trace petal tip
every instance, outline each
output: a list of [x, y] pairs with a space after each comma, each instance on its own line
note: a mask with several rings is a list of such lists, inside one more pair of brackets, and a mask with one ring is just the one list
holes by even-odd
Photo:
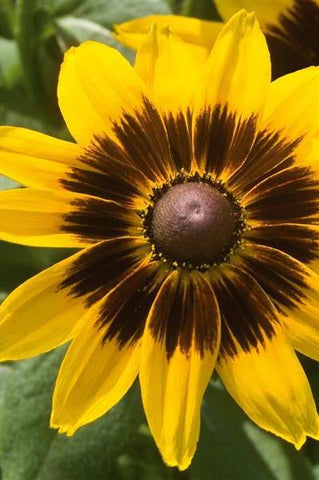
[[77, 429], [73, 426], [67, 425], [68, 424], [63, 425], [51, 417], [50, 424], [50, 428], [58, 430], [58, 433], [61, 434], [67, 434], [65, 435], [69, 437], [73, 436], [76, 430]]
[[173, 448], [173, 452], [170, 448], [169, 450], [171, 451], [167, 451], [167, 445], [161, 445], [163, 446], [159, 446], [159, 450], [160, 450], [164, 461], [166, 465], [170, 467], [174, 467], [178, 468], [179, 471], [183, 471], [185, 470], [190, 466], [194, 453], [185, 455], [181, 457], [176, 452], [175, 448]]

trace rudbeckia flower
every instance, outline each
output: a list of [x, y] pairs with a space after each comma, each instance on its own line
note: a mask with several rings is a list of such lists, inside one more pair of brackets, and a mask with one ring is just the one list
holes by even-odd
[[319, 422], [310, 386], [294, 350], [319, 360], [318, 284], [319, 208], [318, 140], [313, 139], [319, 127], [319, 69], [312, 67], [270, 82], [271, 64], [266, 42], [254, 16], [241, 10], [224, 26], [205, 65], [193, 58], [191, 50], [169, 29], [153, 28], [138, 51], [134, 69], [117, 50], [92, 41], [67, 51], [59, 78], [58, 93], [60, 107], [76, 145], [21, 128], [2, 127], [0, 131], [0, 171], [28, 187], [0, 193], [0, 233], [3, 240], [36, 246], [79, 247], [78, 252], [24, 283], [5, 300], [0, 309], [0, 360], [16, 360], [45, 352], [71, 340], [56, 381], [51, 421], [52, 426], [70, 435], [83, 425], [98, 418], [120, 400], [139, 375], [143, 403], [151, 432], [166, 463], [184, 470], [191, 462], [199, 435], [201, 399], [215, 369], [229, 393], [255, 423], [301, 448], [307, 436], [319, 438]]
[[[215, 0], [215, 5], [222, 19], [226, 20], [239, 9], [244, 8], [255, 12], [266, 37], [271, 57], [272, 67], [272, 78], [274, 79], [291, 72], [314, 65], [319, 65], [319, 0], [279, 0], [271, 1], [249, 0]], [[151, 26], [155, 22], [160, 25], [170, 25], [183, 40], [191, 45], [195, 54], [206, 59], [223, 25], [223, 22], [216, 22], [174, 15], [165, 15], [163, 16], [151, 16], [133, 20], [116, 26], [117, 39], [133, 49], [137, 49]]]

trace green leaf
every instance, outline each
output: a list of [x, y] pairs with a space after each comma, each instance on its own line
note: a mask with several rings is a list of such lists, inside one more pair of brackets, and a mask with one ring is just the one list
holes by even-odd
[[[67, 14], [73, 17], [81, 18], [92, 21], [110, 29], [112, 29], [114, 23], [118, 23], [137, 17], [155, 14], [166, 14], [170, 13], [170, 9], [167, 3], [163, 0], [106, 0], [94, 0], [96, 1], [87, 0], [73, 1], [72, 2], [72, 9], [68, 9]], [[63, 1], [60, 0], [58, 12], [62, 10], [63, 5]], [[47, 2], [46, 5], [50, 6], [56, 2]], [[65, 0], [65, 4], [66, 6], [69, 0]]]
[[315, 480], [319, 480], [319, 465], [316, 465], [313, 470]]
[[[4, 390], [5, 382], [8, 380], [9, 376], [12, 372], [12, 371], [9, 365], [5, 365], [4, 364], [0, 365], [0, 410], [2, 407], [2, 405], [4, 397]], [[1, 479], [1, 475], [0, 477]]]
[[61, 17], [56, 20], [56, 31], [58, 43], [62, 51], [65, 51], [72, 46], [78, 45], [87, 40], [94, 40], [116, 48], [128, 57], [131, 52], [114, 39], [112, 32], [108, 29], [92, 21], [80, 18], [72, 17]]
[[190, 470], [190, 480], [246, 480], [250, 479], [267, 480], [315, 480], [308, 459], [300, 452], [296, 451], [293, 446], [265, 432], [250, 422], [241, 410], [219, 383], [210, 385], [205, 396], [202, 413], [202, 419], [201, 436], [197, 451]]
[[21, 78], [21, 71], [20, 64], [16, 42], [13, 40], [6, 39], [0, 36], [0, 85], [8, 88], [12, 88], [18, 83]]
[[66, 50], [71, 44], [75, 45], [85, 41], [86, 40], [93, 40], [108, 44], [114, 44], [114, 39], [110, 30], [96, 23], [86, 19], [73, 17], [61, 17], [56, 20], [57, 31], [60, 37], [61, 37], [62, 45], [63, 50]]
[[170, 479], [173, 471], [164, 466], [146, 427], [138, 389], [134, 386], [122, 401], [101, 419], [81, 429], [72, 438], [61, 435], [48, 427], [52, 393], [57, 370], [66, 349], [61, 348], [53, 352], [17, 364], [5, 385], [3, 400], [0, 410], [0, 456], [2, 460], [3, 480], [117, 480], [157, 480]]

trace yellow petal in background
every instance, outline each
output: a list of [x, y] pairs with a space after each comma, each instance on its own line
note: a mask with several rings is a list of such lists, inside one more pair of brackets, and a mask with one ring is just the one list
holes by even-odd
[[219, 13], [225, 21], [227, 20], [240, 9], [245, 9], [250, 12], [251, 11], [255, 12], [258, 19], [263, 28], [268, 24], [277, 22], [280, 14], [293, 5], [293, 0], [219, 0], [214, 0]]
[[134, 19], [121, 24], [115, 25], [116, 39], [122, 43], [136, 50], [140, 48], [145, 39], [146, 35], [150, 32], [152, 26], [156, 24], [159, 30], [168, 27], [184, 41], [192, 51], [193, 56], [199, 60], [204, 60], [208, 55], [223, 25], [223, 22], [215, 22], [182, 16], [172, 15], [155, 15]]
[[172, 30], [168, 27], [163, 27], [160, 31], [156, 24], [155, 24], [145, 39], [138, 51], [136, 58], [135, 69], [146, 85], [155, 104], [159, 109], [165, 113], [171, 113], [175, 114], [179, 111], [185, 111], [191, 106], [204, 64], [194, 58], [192, 52], [184, 42], [178, 38]]

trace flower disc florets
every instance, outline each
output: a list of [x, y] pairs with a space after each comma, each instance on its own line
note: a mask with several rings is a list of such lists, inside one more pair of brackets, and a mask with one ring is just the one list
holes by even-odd
[[194, 268], [205, 270], [226, 260], [234, 247], [239, 244], [241, 235], [245, 227], [243, 210], [235, 199], [220, 182], [215, 182], [206, 175], [202, 177], [198, 174], [186, 177], [182, 174], [172, 182], [154, 190], [152, 198], [152, 203], [142, 215], [145, 235], [149, 238], [153, 246], [154, 257], [170, 261], [173, 266], [180, 267]]

